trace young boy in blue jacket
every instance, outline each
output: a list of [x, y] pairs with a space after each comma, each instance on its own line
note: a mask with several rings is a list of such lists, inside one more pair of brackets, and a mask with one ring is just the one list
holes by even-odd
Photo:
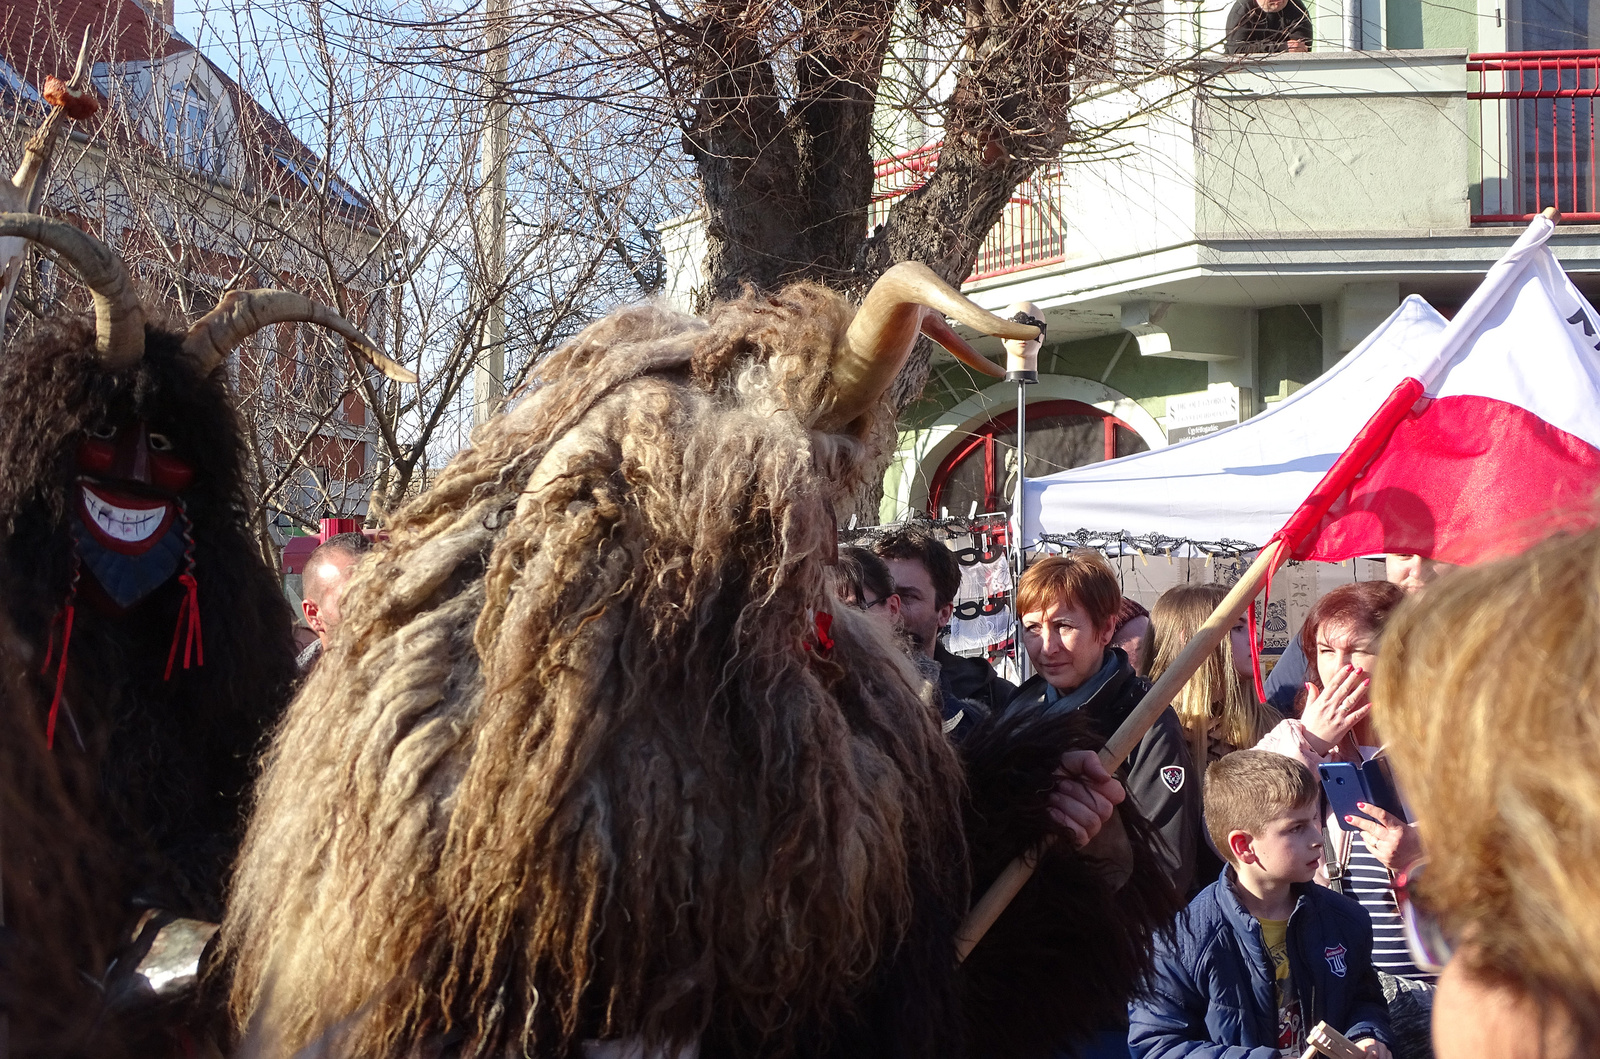
[[1266, 751], [1246, 750], [1226, 755], [1207, 769], [1203, 802], [1208, 834], [1229, 863], [1221, 878], [1196, 896], [1178, 922], [1173, 939], [1159, 943], [1150, 994], [1130, 1005], [1129, 1048], [1135, 1059], [1271, 1059], [1303, 1055], [1308, 1030], [1322, 1020], [1358, 1045], [1373, 1059], [1390, 1059], [1387, 1008], [1371, 955], [1373, 940], [1369, 915], [1358, 903], [1311, 882], [1322, 851], [1319, 787], [1308, 769], [1296, 760]]

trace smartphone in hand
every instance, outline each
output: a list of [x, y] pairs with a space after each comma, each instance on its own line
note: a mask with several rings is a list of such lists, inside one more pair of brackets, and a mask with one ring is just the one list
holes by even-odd
[[1324, 792], [1341, 828], [1352, 832], [1360, 830], [1345, 817], [1356, 816], [1371, 820], [1371, 816], [1357, 808], [1357, 804], [1362, 802], [1379, 807], [1403, 820], [1404, 814], [1386, 770], [1386, 763], [1380, 758], [1375, 758], [1360, 769], [1348, 763], [1338, 762], [1317, 766]]

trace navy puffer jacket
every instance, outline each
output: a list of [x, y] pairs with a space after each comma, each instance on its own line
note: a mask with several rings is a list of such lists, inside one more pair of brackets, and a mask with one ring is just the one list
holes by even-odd
[[[1232, 867], [1220, 879], [1199, 893], [1178, 920], [1174, 938], [1158, 942], [1155, 972], [1148, 995], [1130, 1005], [1129, 1048], [1135, 1059], [1279, 1059], [1276, 990], [1272, 963], [1263, 941], [1259, 922], [1243, 907], [1231, 887]], [[1292, 977], [1308, 1029], [1323, 1020], [1352, 1040], [1370, 1038], [1391, 1044], [1387, 1009], [1379, 980], [1371, 961], [1372, 931], [1368, 913], [1356, 902], [1312, 883], [1295, 887], [1297, 900], [1289, 922], [1287, 936]]]

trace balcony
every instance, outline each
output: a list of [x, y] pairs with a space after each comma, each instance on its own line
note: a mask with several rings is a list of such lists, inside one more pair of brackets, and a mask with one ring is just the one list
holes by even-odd
[[[1224, 298], [1236, 305], [1326, 301], [1354, 274], [1411, 274], [1442, 258], [1458, 272], [1479, 271], [1498, 255], [1495, 243], [1473, 231], [1478, 160], [1469, 108], [1466, 51], [1327, 51], [1266, 57], [1224, 69], [1205, 92], [1152, 106], [1131, 95], [1106, 95], [1081, 108], [1082, 123], [1118, 130], [1119, 144], [1078, 158], [1067, 155], [1018, 191], [983, 247], [966, 288], [986, 306], [1027, 298], [1065, 310], [1078, 305], [1084, 335], [1118, 329], [1117, 307], [1131, 299], [1176, 302]], [[879, 223], [896, 198], [921, 184], [938, 163], [937, 144], [880, 162], [871, 223]], [[1225, 277], [1230, 288], [1200, 292]], [[1152, 85], [1151, 96], [1161, 100], [1167, 89]]]
[[[1019, 187], [1008, 201], [999, 220], [985, 238], [968, 282], [980, 281], [1062, 261], [1065, 257], [1067, 222], [1062, 210], [1065, 197], [1064, 168], [1059, 162], [1038, 171], [1027, 183]], [[895, 200], [923, 185], [937, 166], [941, 146], [937, 143], [898, 154], [877, 163], [874, 170], [875, 186], [869, 213], [868, 231], [885, 221]]]
[[1569, 222], [1600, 223], [1600, 204], [1596, 187], [1595, 98], [1600, 92], [1600, 51], [1555, 51], [1535, 53], [1494, 53], [1469, 56], [1468, 70], [1474, 85], [1467, 98], [1476, 102], [1480, 142], [1478, 174], [1481, 192], [1473, 206], [1472, 222], [1486, 224], [1521, 222], [1554, 205]]

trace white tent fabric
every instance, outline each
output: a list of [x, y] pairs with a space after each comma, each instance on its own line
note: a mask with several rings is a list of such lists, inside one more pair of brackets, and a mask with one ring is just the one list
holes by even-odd
[[1413, 295], [1332, 369], [1267, 412], [1219, 432], [1160, 449], [1069, 470], [1024, 482], [1024, 543], [1034, 545], [1040, 532], [1069, 534], [1081, 530], [1157, 534], [1184, 540], [1208, 541], [1235, 540], [1262, 546], [1284, 523], [1416, 361], [1418, 346], [1435, 344], [1447, 321], [1421, 298]]

